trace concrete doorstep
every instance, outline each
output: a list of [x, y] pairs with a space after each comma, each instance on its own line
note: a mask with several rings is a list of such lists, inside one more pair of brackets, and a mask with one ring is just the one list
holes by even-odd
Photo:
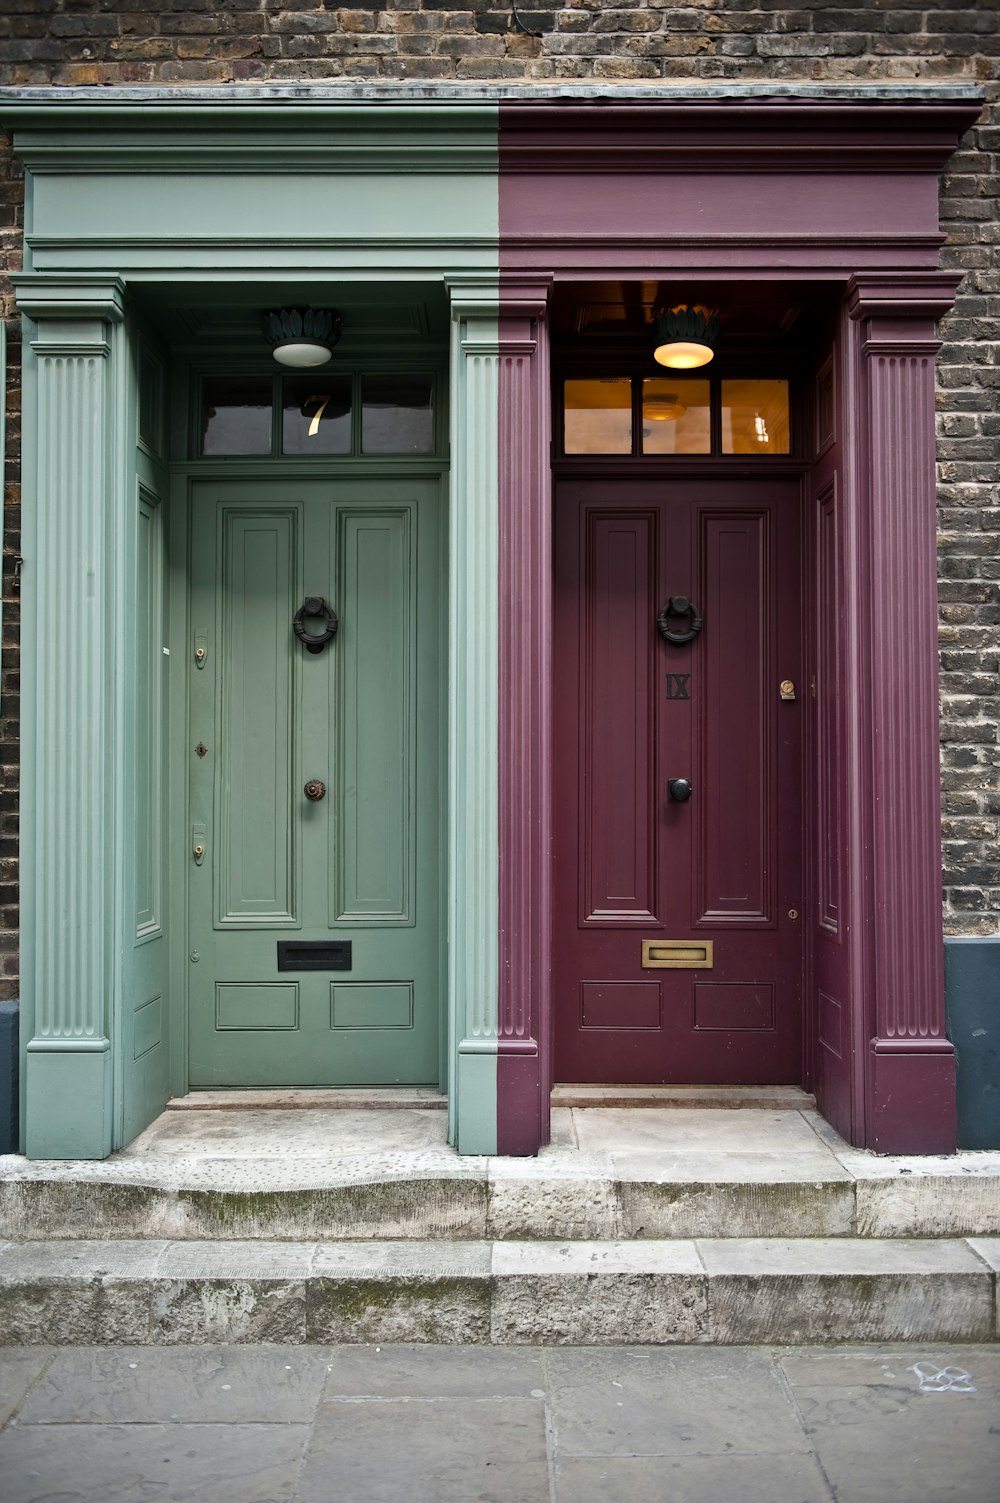
[[900, 1340], [993, 1341], [998, 1337], [997, 1274], [1000, 1269], [1000, 1238], [955, 1239], [749, 1238], [596, 1242], [304, 1242], [50, 1241], [0, 1244], [0, 1345], [380, 1342], [530, 1344], [717, 1344]]

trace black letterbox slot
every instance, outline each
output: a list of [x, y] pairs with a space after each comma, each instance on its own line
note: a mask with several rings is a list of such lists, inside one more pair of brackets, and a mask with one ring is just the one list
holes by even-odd
[[277, 971], [344, 971], [352, 969], [352, 941], [328, 941], [310, 942], [278, 941], [277, 946]]

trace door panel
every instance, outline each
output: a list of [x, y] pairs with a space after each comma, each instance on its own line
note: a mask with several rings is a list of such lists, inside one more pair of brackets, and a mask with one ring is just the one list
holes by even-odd
[[[801, 906], [801, 721], [798, 484], [793, 481], [661, 482], [564, 482], [556, 506], [555, 947], [556, 1079], [567, 1081], [780, 1083], [800, 1079]], [[691, 643], [670, 644], [657, 631], [657, 614], [677, 594], [695, 601], [705, 625]], [[676, 965], [653, 967], [643, 941], [700, 946]], [[688, 803], [668, 797], [668, 780], [684, 778], [694, 786]], [[779, 685], [792, 679], [797, 699], [782, 699]]]
[[[439, 975], [439, 678], [441, 543], [436, 485], [429, 482], [306, 482], [200, 483], [190, 506], [191, 634], [205, 655], [190, 668], [190, 843], [205, 854], [189, 863], [190, 1082], [194, 1086], [434, 1083], [438, 1071]], [[308, 594], [323, 596], [338, 614], [338, 633], [321, 652], [311, 654], [292, 632], [292, 618]], [[278, 942], [347, 942], [349, 956], [344, 970], [278, 970]], [[314, 802], [303, 791], [310, 779], [325, 783], [326, 796]]]

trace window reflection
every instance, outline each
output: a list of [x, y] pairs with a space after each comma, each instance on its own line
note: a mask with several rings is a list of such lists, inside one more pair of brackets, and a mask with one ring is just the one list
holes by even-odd
[[786, 454], [790, 452], [789, 385], [786, 380], [722, 380], [722, 453], [755, 454]]
[[268, 378], [222, 377], [205, 377], [202, 383], [201, 452], [207, 456], [257, 455], [271, 454], [272, 446], [272, 381]]
[[648, 378], [643, 380], [642, 411], [642, 453], [647, 454], [707, 454], [711, 452], [711, 386], [709, 380], [688, 380], [676, 378]]
[[434, 450], [433, 380], [430, 376], [369, 374], [362, 377], [362, 452], [366, 454], [431, 454]]

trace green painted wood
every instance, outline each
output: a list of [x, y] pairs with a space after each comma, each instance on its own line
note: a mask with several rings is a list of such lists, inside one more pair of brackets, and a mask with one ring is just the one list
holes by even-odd
[[[190, 508], [187, 759], [190, 784], [188, 863], [189, 1084], [196, 1086], [437, 1083], [440, 1016], [441, 815], [440, 780], [441, 533], [438, 485], [427, 480], [208, 481], [192, 486]], [[353, 964], [348, 972], [277, 972], [278, 940], [350, 940]], [[338, 636], [321, 654], [309, 654], [291, 633], [292, 616], [309, 594], [323, 596], [339, 613]], [[311, 803], [302, 791], [309, 778], [326, 783], [327, 797]], [[196, 843], [206, 846], [200, 865], [190, 853]], [[204, 646], [203, 667], [193, 653]]]
[[128, 503], [124, 456], [111, 450], [123, 414], [126, 358], [120, 286], [104, 281], [49, 298], [44, 289], [19, 288], [19, 302], [26, 319], [24, 405], [25, 487], [34, 504], [26, 509], [22, 593], [23, 752], [22, 953], [25, 1036], [25, 1148], [31, 1157], [103, 1157], [111, 1148], [113, 1133], [111, 1041], [122, 999], [123, 967], [120, 921], [123, 911], [124, 831], [131, 779], [118, 653], [134, 584], [131, 545], [134, 514]]
[[498, 294], [496, 286], [463, 279], [452, 284], [451, 539], [449, 589], [449, 826], [450, 832], [449, 1001], [452, 1047], [449, 1084], [450, 1136], [461, 1153], [496, 1154], [497, 1139], [498, 927], [498, 543], [499, 531], [498, 430], [499, 373]]

